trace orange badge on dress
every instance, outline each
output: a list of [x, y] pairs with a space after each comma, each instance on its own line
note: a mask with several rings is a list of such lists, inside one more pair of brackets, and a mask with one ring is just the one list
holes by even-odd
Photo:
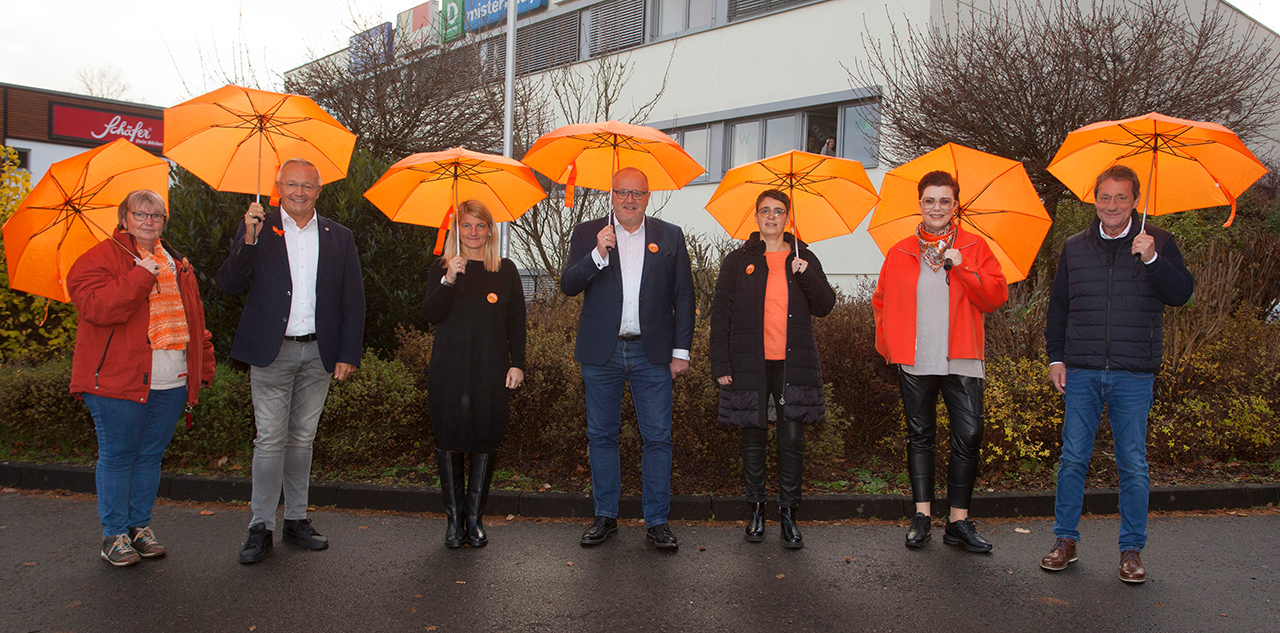
[[648, 245], [648, 249], [650, 252], [657, 253], [659, 249], [658, 245], [655, 243], [651, 243]]
[[753, 273], [755, 268], [754, 264], [750, 264], [746, 267], [745, 271], [747, 275], [749, 275]]
[[487, 294], [487, 299], [489, 303], [495, 303], [498, 301], [498, 297], [495, 292], [494, 294], [493, 292]]
[[285, 233], [283, 229], [278, 227], [272, 227], [272, 228], [275, 233], [279, 236], [283, 236]]

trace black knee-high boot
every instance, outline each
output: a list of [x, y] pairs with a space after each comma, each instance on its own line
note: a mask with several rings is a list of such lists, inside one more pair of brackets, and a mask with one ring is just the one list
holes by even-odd
[[464, 469], [464, 456], [463, 452], [437, 450], [436, 454], [442, 499], [445, 507], [446, 523], [445, 545], [449, 548], [461, 548], [466, 541], [466, 529], [464, 523], [463, 497], [465, 492]]
[[468, 484], [466, 489], [465, 514], [466, 543], [472, 547], [484, 547], [487, 543], [487, 536], [482, 521], [494, 471], [494, 453], [472, 453], [468, 476]]

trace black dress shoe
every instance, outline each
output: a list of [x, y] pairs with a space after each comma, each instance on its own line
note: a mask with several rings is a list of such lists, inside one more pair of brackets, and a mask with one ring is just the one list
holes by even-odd
[[273, 534], [271, 530], [266, 529], [264, 524], [258, 523], [250, 527], [248, 537], [239, 554], [239, 563], [244, 564], [250, 564], [258, 562], [267, 557], [271, 550], [273, 542]]
[[971, 552], [982, 553], [991, 552], [993, 545], [978, 534], [972, 520], [966, 518], [959, 521], [947, 522], [944, 533], [944, 543], [951, 545], [959, 545]]
[[284, 520], [283, 541], [301, 546], [307, 549], [316, 550], [326, 549], [329, 545], [327, 538], [316, 531], [312, 526], [309, 519], [291, 520]]
[[646, 535], [647, 539], [659, 549], [678, 549], [679, 545], [678, 540], [670, 528], [668, 524], [664, 523], [647, 528]]
[[906, 535], [906, 546], [910, 548], [919, 548], [924, 546], [931, 537], [931, 518], [927, 515], [921, 512], [917, 512], [913, 518], [911, 526]]
[[615, 518], [600, 516], [596, 516], [592, 524], [583, 534], [579, 543], [584, 546], [591, 546], [598, 545], [604, 542], [608, 537], [617, 532], [617, 522]]
[[803, 538], [799, 529], [795, 522], [795, 508], [789, 507], [780, 507], [780, 528], [782, 544], [786, 549], [799, 549], [804, 547]]
[[749, 521], [745, 531], [744, 538], [747, 542], [755, 543], [762, 542], [764, 538], [765, 519], [763, 515], [765, 506], [764, 502], [752, 503], [752, 517]]

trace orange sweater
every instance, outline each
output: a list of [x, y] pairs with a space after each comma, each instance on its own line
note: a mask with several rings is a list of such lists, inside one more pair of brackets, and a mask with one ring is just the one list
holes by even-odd
[[[962, 254], [962, 263], [950, 271], [948, 358], [984, 359], [983, 314], [993, 311], [1008, 299], [1008, 286], [998, 261], [983, 238], [959, 228], [954, 247]], [[890, 247], [881, 269], [873, 297], [873, 306], [876, 330], [876, 350], [891, 364], [915, 365], [916, 326], [917, 322], [916, 301], [921, 255], [917, 237], [913, 235]]]

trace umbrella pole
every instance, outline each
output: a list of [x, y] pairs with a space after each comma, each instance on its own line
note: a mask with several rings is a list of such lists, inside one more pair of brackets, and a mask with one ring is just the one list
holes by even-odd
[[262, 134], [260, 130], [258, 145], [258, 156], [256, 173], [257, 183], [256, 181], [255, 202], [260, 203], [261, 178], [262, 148]]
[[1145, 223], [1147, 218], [1148, 210], [1152, 193], [1152, 184], [1155, 175], [1157, 154], [1154, 150], [1152, 153], [1152, 163], [1147, 182], [1147, 194], [1144, 198], [1144, 207], [1140, 233], [1145, 233]]

